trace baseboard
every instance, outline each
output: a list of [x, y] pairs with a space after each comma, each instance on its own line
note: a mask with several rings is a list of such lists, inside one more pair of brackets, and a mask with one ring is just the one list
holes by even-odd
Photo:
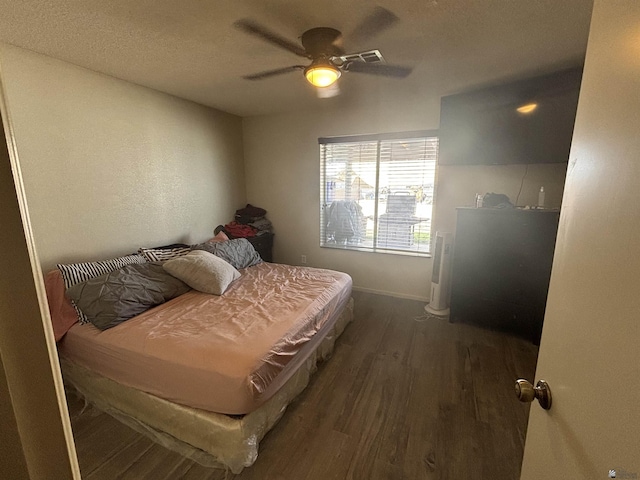
[[352, 289], [356, 291], [381, 295], [388, 296], [405, 299], [421, 301], [425, 302], [429, 302], [429, 298], [421, 296], [404, 294], [403, 293], [383, 291], [374, 289], [367, 288], [363, 287], [353, 286]]

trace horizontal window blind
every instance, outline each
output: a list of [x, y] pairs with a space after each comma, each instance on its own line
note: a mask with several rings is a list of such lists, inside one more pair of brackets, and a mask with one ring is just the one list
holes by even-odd
[[406, 254], [428, 254], [430, 249], [430, 237], [438, 147], [438, 135], [422, 136], [412, 135], [407, 138], [390, 138], [386, 135], [380, 138], [364, 137], [355, 142], [352, 137], [341, 141], [320, 139], [321, 169], [321, 246]]

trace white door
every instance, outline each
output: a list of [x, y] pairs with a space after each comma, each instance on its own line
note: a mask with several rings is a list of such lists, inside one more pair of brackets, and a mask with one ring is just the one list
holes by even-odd
[[640, 479], [640, 0], [595, 0], [583, 80], [570, 158], [536, 377], [548, 381], [553, 395], [551, 410], [544, 410], [535, 402], [531, 408], [521, 479]]

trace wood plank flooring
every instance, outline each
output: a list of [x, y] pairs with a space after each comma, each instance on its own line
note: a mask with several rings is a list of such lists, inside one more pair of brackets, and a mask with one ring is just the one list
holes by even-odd
[[69, 404], [77, 450], [83, 478], [90, 480], [135, 479], [254, 480], [334, 480], [465, 479], [515, 480], [519, 478], [529, 407], [518, 402], [513, 392], [514, 380], [521, 377], [533, 380], [538, 348], [521, 339], [435, 318], [424, 318], [423, 303], [354, 291], [355, 319], [339, 340], [332, 359], [320, 366], [307, 389], [289, 407], [283, 418], [261, 443], [259, 457], [255, 464], [238, 475], [216, 469], [206, 468], [160, 446], [103, 413], [81, 412], [82, 404], [70, 395]]

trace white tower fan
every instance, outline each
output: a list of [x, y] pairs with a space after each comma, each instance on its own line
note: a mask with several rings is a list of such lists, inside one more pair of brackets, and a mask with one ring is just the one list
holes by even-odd
[[425, 307], [425, 311], [430, 314], [437, 316], [447, 316], [449, 313], [449, 296], [452, 248], [453, 235], [448, 232], [436, 232], [433, 269], [432, 273], [430, 302]]

